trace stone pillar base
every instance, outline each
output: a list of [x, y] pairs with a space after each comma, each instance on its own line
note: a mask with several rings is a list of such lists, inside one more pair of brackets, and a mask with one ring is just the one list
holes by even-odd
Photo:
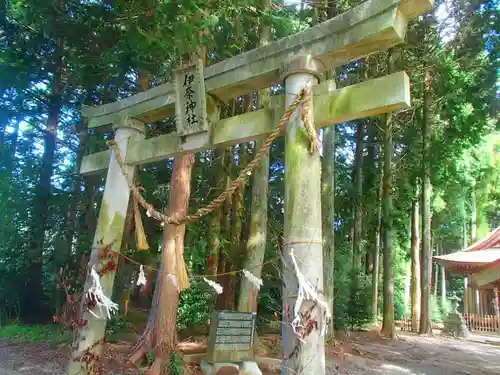
[[441, 332], [442, 336], [450, 336], [455, 338], [466, 339], [469, 337], [470, 333], [467, 327], [464, 319], [462, 315], [456, 311], [452, 311], [447, 316], [444, 321], [444, 326]]

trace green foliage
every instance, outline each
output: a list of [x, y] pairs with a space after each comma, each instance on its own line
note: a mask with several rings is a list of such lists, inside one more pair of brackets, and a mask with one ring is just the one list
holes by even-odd
[[154, 349], [150, 348], [147, 352], [146, 355], [148, 367], [154, 362], [155, 356]]
[[[258, 299], [258, 303], [259, 307], [256, 324], [257, 329], [265, 332], [270, 331], [276, 331], [281, 332], [281, 316], [279, 313], [282, 309], [282, 300], [281, 296], [282, 288], [282, 279], [273, 273], [269, 272], [264, 268], [265, 281], [259, 292]], [[272, 270], [272, 265], [268, 268]]]
[[367, 324], [373, 321], [373, 316], [371, 310], [371, 277], [364, 275], [354, 275], [351, 271], [349, 294], [346, 316], [346, 323], [351, 330], [359, 329], [363, 327]]
[[107, 321], [106, 328], [106, 334], [108, 338], [115, 337], [119, 334], [121, 334], [129, 332], [133, 329], [133, 325], [126, 317], [122, 316], [116, 316]]
[[150, 348], [149, 348], [145, 354], [146, 360], [145, 366], [139, 368], [139, 375], [144, 375], [148, 373], [148, 370], [149, 368], [153, 363], [155, 359], [155, 354], [154, 349]]
[[71, 341], [71, 334], [67, 331], [63, 331], [59, 326], [53, 325], [34, 325], [12, 324], [0, 326], [0, 339], [8, 340], [13, 342], [28, 343], [33, 343], [48, 342], [55, 345]]
[[184, 291], [181, 293], [177, 318], [177, 325], [178, 329], [186, 329], [186, 327], [203, 325], [207, 324], [210, 317], [211, 302], [214, 298], [212, 289], [207, 288], [207, 285], [202, 282], [196, 281], [192, 281], [189, 289]]
[[168, 374], [175, 375], [182, 375], [184, 372], [182, 357], [176, 350], [171, 353], [168, 370]]
[[442, 303], [439, 298], [438, 298], [433, 295], [431, 297], [431, 306], [430, 304], [431, 312], [431, 321], [437, 323], [442, 323], [444, 319], [451, 310], [451, 306], [449, 302], [447, 300], [443, 305]]
[[464, 293], [465, 287], [464, 278], [463, 276], [455, 275], [451, 274], [447, 279], [447, 282], [448, 290], [454, 292], [458, 298], [460, 298], [462, 306], [463, 306], [464, 300]]
[[337, 245], [336, 250], [335, 272], [334, 275], [335, 288], [334, 303], [334, 316], [336, 329], [343, 329], [349, 327], [349, 310], [348, 312], [350, 297], [350, 293], [351, 281], [350, 276], [351, 272], [350, 265], [350, 260], [352, 257], [348, 250]]
[[447, 301], [441, 301], [441, 305], [440, 307], [443, 319], [446, 318], [446, 317], [452, 310], [451, 304], [449, 300], [445, 300]]
[[394, 264], [393, 268], [395, 277], [394, 278], [394, 302], [395, 306], [394, 311], [396, 320], [401, 319], [405, 314], [406, 307], [405, 306], [405, 286], [407, 278], [408, 266], [407, 254], [408, 250], [398, 244], [395, 244], [394, 249], [395, 256], [394, 257]]
[[431, 303], [430, 307], [431, 315], [431, 321], [434, 322], [439, 323], [443, 321], [443, 317], [440, 308], [438, 299], [434, 296], [432, 294], [431, 299]]

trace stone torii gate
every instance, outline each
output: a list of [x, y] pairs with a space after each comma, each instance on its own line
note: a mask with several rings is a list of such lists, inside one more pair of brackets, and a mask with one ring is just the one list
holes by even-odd
[[[432, 8], [434, 0], [370, 0], [347, 12], [299, 33], [247, 52], [203, 69], [198, 62], [196, 70], [190, 67], [177, 72], [174, 84], [166, 83], [117, 102], [97, 107], [83, 107], [82, 113], [91, 129], [114, 127], [117, 145], [125, 162], [128, 178], [133, 179], [134, 166], [156, 162], [187, 153], [228, 146], [265, 138], [274, 130], [285, 109], [304, 86], [313, 82], [311, 106], [305, 109], [316, 128], [410, 107], [410, 83], [404, 71], [336, 90], [334, 81], [320, 82], [323, 71], [403, 43], [409, 21]], [[309, 142], [300, 116], [294, 115], [285, 128], [285, 214], [283, 311], [295, 302], [298, 286], [290, 256], [292, 247], [305, 278], [321, 292], [323, 286], [322, 272], [317, 273], [318, 263], [323, 265], [322, 252], [320, 181], [320, 155], [309, 153]], [[99, 263], [99, 245], [109, 244], [112, 251], [120, 251], [130, 193], [129, 185], [112, 151], [108, 150], [84, 156], [80, 174], [107, 173], [105, 187], [89, 268]], [[318, 375], [325, 374], [324, 340], [318, 328], [299, 341], [288, 324], [284, 324], [283, 339], [285, 358], [284, 373], [302, 372]], [[223, 101], [280, 83], [284, 81], [285, 95], [273, 96], [265, 108], [219, 121], [217, 101]], [[69, 367], [68, 375], [85, 374], [89, 372], [78, 358], [91, 352], [99, 355], [107, 321], [85, 312], [86, 325], [80, 329], [75, 351]], [[177, 114], [177, 133], [145, 139], [145, 124], [168, 117]], [[115, 274], [113, 270], [103, 275], [101, 284], [106, 295], [112, 295]], [[312, 316], [320, 320], [319, 308], [305, 302], [301, 311], [312, 309]], [[196, 102], [196, 110], [187, 116], [184, 110], [189, 100]], [[191, 97], [180, 95], [180, 85], [185, 87], [187, 76]], [[85, 291], [93, 284], [88, 275]]]

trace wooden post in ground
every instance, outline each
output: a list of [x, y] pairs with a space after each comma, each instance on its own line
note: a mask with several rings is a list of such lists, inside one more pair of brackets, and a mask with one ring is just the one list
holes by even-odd
[[446, 277], [446, 271], [444, 267], [439, 265], [436, 265], [439, 267], [440, 271], [440, 278], [441, 302], [441, 306], [444, 307], [447, 299]]
[[[321, 166], [319, 150], [310, 154], [310, 139], [301, 118], [301, 110], [307, 110], [310, 121], [314, 121], [312, 105], [304, 109], [299, 108], [286, 126], [285, 135], [285, 200], [284, 227], [283, 304], [286, 324], [283, 324], [283, 342], [285, 365], [281, 375], [300, 374], [325, 375], [325, 366], [324, 339], [321, 335], [322, 326], [325, 322], [318, 305], [311, 301], [303, 301], [299, 313], [311, 316], [307, 319], [303, 319], [302, 324], [312, 321], [318, 324], [309, 334], [305, 333], [302, 341], [297, 338], [290, 325], [294, 317], [293, 310], [297, 298], [298, 282], [290, 254], [292, 249], [299, 268], [304, 277], [320, 292], [323, 288], [323, 263], [322, 240], [321, 199]], [[284, 67], [282, 74], [285, 84], [285, 104], [286, 108], [294, 99], [296, 94], [307, 85], [312, 85], [318, 83], [318, 72], [321, 68], [321, 63], [310, 56], [300, 56], [295, 58]]]
[[[111, 299], [118, 260], [113, 254], [120, 251], [130, 193], [128, 183], [122, 172], [112, 151], [107, 174], [105, 188], [100, 209], [99, 216], [90, 259], [87, 269], [87, 277], [84, 290], [88, 291], [92, 284], [92, 279], [90, 271], [94, 265], [97, 272], [104, 272], [100, 280], [104, 294]], [[67, 375], [83, 375], [97, 373], [94, 366], [100, 366], [99, 358], [102, 354], [102, 341], [105, 335], [107, 316], [97, 308], [93, 308], [93, 313], [102, 318], [97, 318], [85, 309], [86, 298], [84, 294], [82, 303], [83, 315], [82, 327], [78, 329], [77, 338], [69, 363]], [[114, 127], [116, 131], [115, 139], [124, 159], [126, 155], [129, 142], [144, 139], [144, 124], [136, 120], [122, 117], [118, 119], [117, 123]], [[134, 167], [126, 166], [128, 179], [133, 180]], [[108, 254], [101, 258], [105, 249], [109, 250]], [[90, 359], [89, 353], [95, 355], [94, 359]]]
[[472, 286], [469, 288], [469, 292], [471, 304], [470, 307], [472, 315], [473, 314], [478, 314], [477, 305], [476, 294], [476, 290], [474, 286]]
[[493, 304], [494, 316], [499, 319], [500, 315], [499, 300], [499, 295], [498, 288], [496, 285], [493, 289]]
[[463, 306], [464, 310], [463, 313], [465, 314], [469, 313], [469, 292], [468, 279], [466, 276], [464, 279], [464, 289]]
[[481, 315], [482, 315], [482, 311], [480, 301], [480, 292], [478, 288], [476, 287], [474, 287], [474, 293], [475, 309], [475, 313]]

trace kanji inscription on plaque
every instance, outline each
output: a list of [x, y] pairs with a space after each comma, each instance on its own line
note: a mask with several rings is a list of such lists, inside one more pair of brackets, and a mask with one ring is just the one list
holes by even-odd
[[196, 59], [194, 64], [178, 69], [174, 72], [175, 78], [176, 106], [176, 117], [177, 133], [180, 135], [189, 135], [208, 131], [207, 113], [206, 109], [205, 88], [204, 76], [203, 71], [204, 67], [201, 59]]

